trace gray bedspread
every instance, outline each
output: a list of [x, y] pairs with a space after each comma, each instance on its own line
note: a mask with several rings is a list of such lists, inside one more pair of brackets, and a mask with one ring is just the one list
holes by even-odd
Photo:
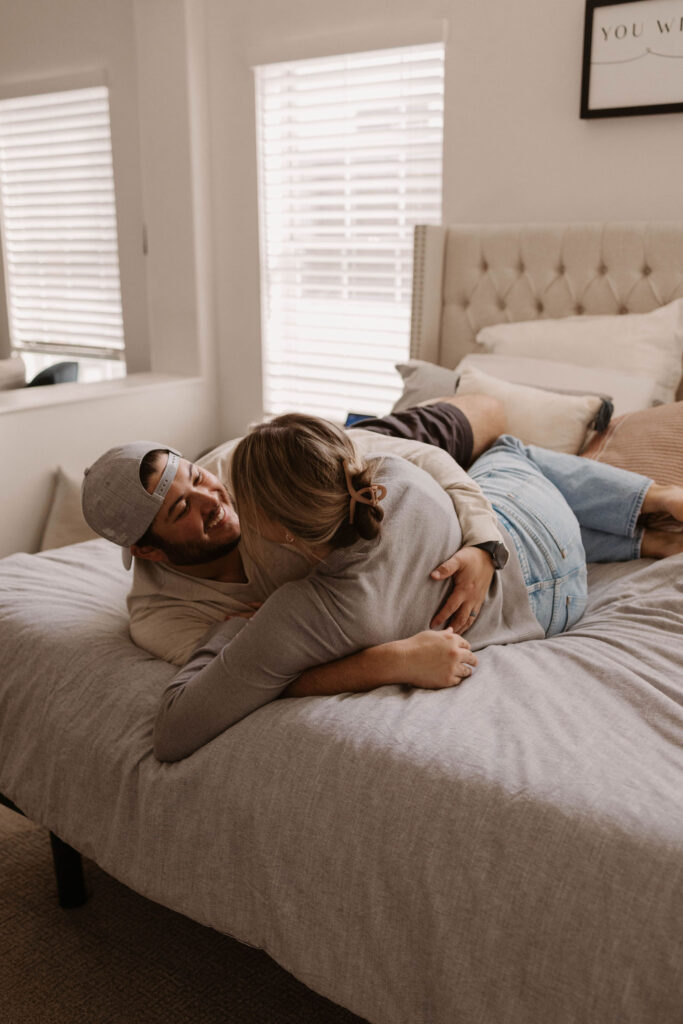
[[390, 686], [365, 695], [278, 701], [256, 712], [183, 762], [162, 766], [152, 756], [152, 729], [158, 697], [175, 670], [134, 647], [128, 636], [124, 599], [129, 581], [116, 551], [102, 540], [35, 556], [17, 555], [0, 562], [0, 792], [131, 888], [188, 916], [263, 949], [310, 987], [376, 1024], [675, 1024], [683, 1014], [683, 558], [591, 568], [590, 608], [575, 630], [557, 638], [483, 650], [475, 675], [457, 689], [437, 693]]

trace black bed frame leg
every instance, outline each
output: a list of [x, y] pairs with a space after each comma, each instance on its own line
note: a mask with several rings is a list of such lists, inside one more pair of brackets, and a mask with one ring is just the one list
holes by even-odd
[[50, 832], [53, 861], [58, 893], [58, 899], [61, 907], [67, 909], [75, 908], [83, 905], [87, 899], [81, 854]]
[[[62, 908], [69, 909], [79, 907], [87, 901], [87, 894], [84, 881], [82, 859], [80, 853], [71, 847], [50, 831], [50, 837], [54, 869], [57, 886], [59, 903]], [[0, 792], [0, 804], [23, 816], [24, 812]]]

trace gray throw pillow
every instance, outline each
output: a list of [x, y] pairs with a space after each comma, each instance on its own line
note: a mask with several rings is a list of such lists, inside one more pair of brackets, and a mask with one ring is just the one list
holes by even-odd
[[436, 398], [449, 396], [455, 393], [460, 374], [450, 369], [423, 360], [411, 360], [406, 363], [396, 364], [396, 368], [403, 379], [404, 383], [403, 393], [392, 408], [392, 412], [397, 412]]

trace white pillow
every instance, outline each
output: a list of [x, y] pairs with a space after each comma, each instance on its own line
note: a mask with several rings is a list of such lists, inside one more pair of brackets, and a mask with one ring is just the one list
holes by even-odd
[[81, 481], [67, 474], [61, 467], [56, 472], [55, 488], [39, 549], [42, 551], [90, 540], [96, 538], [97, 534], [85, 523], [81, 508]]
[[682, 370], [683, 346], [683, 300], [679, 299], [650, 313], [609, 316], [583, 316], [491, 325], [481, 330], [476, 339], [485, 349], [499, 355], [533, 357], [592, 367], [614, 368], [627, 373], [652, 377], [656, 382], [656, 400], [665, 403], [674, 401]]
[[497, 398], [504, 404], [506, 416], [506, 432], [520, 438], [524, 443], [536, 445], [571, 454], [578, 454], [584, 445], [589, 428], [603, 407], [603, 398], [595, 395], [569, 395], [510, 383], [488, 375], [470, 367], [461, 373], [457, 394], [486, 394]]
[[25, 365], [21, 357], [14, 355], [8, 358], [0, 360], [0, 390], [7, 390], [24, 387], [25, 382]]
[[487, 354], [468, 354], [456, 367], [456, 375], [468, 368], [472, 368], [509, 382], [566, 393], [602, 395], [610, 398], [614, 406], [613, 416], [621, 415], [650, 407], [656, 402], [657, 384], [652, 377], [638, 376], [598, 367], [587, 367], [545, 359]]

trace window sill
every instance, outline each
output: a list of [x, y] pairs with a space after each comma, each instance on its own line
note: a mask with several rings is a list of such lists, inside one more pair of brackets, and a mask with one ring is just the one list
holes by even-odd
[[184, 384], [200, 383], [203, 378], [151, 373], [135, 373], [121, 379], [94, 383], [66, 383], [29, 388], [22, 388], [0, 391], [0, 414], [11, 413], [94, 400], [113, 398], [126, 394], [155, 390], [165, 387], [172, 387]]

